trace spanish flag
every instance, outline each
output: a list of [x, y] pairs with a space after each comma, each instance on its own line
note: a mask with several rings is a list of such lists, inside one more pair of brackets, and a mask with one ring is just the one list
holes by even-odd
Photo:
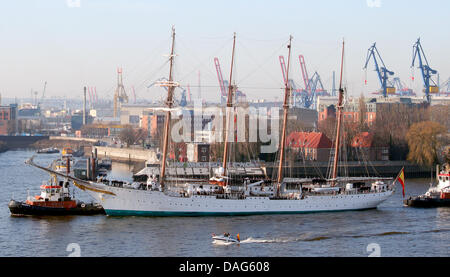
[[396, 179], [396, 181], [399, 181], [402, 186], [403, 199], [405, 196], [405, 185], [404, 170], [404, 166], [398, 175]]

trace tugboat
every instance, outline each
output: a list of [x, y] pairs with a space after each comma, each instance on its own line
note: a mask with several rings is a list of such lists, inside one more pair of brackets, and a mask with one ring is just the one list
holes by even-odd
[[62, 151], [62, 156], [64, 157], [68, 156], [72, 157], [72, 156], [74, 152], [72, 149], [73, 148], [68, 147], [64, 147]]
[[424, 194], [419, 196], [413, 197], [409, 197], [408, 199], [404, 200], [404, 204], [408, 206], [415, 207], [429, 208], [438, 207], [450, 207], [450, 164], [445, 164], [442, 171], [441, 171], [437, 174], [438, 184], [435, 186], [431, 186], [428, 191]]
[[12, 215], [50, 215], [54, 216], [65, 215], [87, 215], [106, 214], [102, 206], [96, 203], [86, 203], [76, 200], [70, 195], [69, 188], [69, 179], [65, 177], [64, 181], [60, 180], [59, 183], [56, 175], [52, 173], [52, 177], [48, 182], [44, 182], [40, 187], [41, 191], [40, 195], [33, 196], [28, 196], [26, 201], [24, 202], [12, 200], [9, 202], [8, 206]]

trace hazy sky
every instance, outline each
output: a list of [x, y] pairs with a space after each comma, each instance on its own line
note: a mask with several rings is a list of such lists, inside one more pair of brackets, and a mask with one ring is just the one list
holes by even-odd
[[411, 82], [412, 45], [420, 37], [431, 67], [439, 71], [442, 82], [450, 77], [450, 47], [449, 22], [450, 1], [372, 0], [271, 1], [229, 0], [223, 1], [91, 0], [29, 0], [11, 1], [1, 0], [0, 19], [0, 92], [3, 97], [28, 97], [31, 90], [42, 92], [44, 81], [48, 82], [46, 96], [81, 97], [83, 85], [96, 86], [99, 97], [112, 97], [116, 82], [116, 68], [123, 67], [125, 89], [131, 94], [130, 86], [134, 86], [138, 98], [159, 99], [165, 94], [161, 88], [145, 88], [155, 80], [168, 75], [168, 68], [163, 55], [169, 53], [171, 25], [175, 26], [177, 34], [176, 47], [177, 52], [175, 78], [184, 88], [189, 84], [194, 98], [198, 93], [198, 72], [200, 71], [202, 96], [209, 100], [219, 100], [219, 90], [213, 58], [219, 57], [224, 77], [228, 80], [233, 31], [237, 33], [235, 79], [238, 86], [251, 98], [281, 99], [283, 82], [278, 57], [287, 54], [286, 43], [290, 35], [294, 37], [291, 74], [297, 84], [302, 85], [298, 56], [304, 54], [310, 77], [317, 69], [327, 89], [331, 89], [332, 70], [338, 71], [342, 37], [346, 42], [346, 60], [345, 73], [349, 91], [352, 95], [368, 94], [378, 88], [379, 84], [371, 62], [367, 72], [368, 86], [364, 85], [365, 73], [363, 69], [368, 47], [375, 41], [388, 68], [396, 73], [406, 84], [421, 90], [422, 82], [419, 70], [415, 70], [416, 82]]

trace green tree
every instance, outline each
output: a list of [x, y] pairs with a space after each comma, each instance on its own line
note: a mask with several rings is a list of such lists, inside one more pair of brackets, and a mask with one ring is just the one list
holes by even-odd
[[438, 159], [437, 153], [442, 144], [440, 139], [441, 135], [446, 133], [446, 128], [439, 123], [430, 121], [424, 121], [418, 123], [412, 124], [409, 130], [406, 135], [406, 139], [408, 143], [409, 151], [407, 159], [412, 162], [418, 164], [426, 166], [432, 166]]

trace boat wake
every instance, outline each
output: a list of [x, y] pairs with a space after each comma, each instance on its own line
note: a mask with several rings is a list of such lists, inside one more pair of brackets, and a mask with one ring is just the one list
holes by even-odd
[[330, 239], [330, 237], [324, 236], [318, 236], [316, 237], [306, 237], [286, 238], [266, 239], [262, 239], [249, 237], [248, 239], [241, 241], [241, 244], [260, 243], [289, 243], [301, 241], [318, 241], [323, 240]]
[[[281, 238], [256, 238], [250, 237], [246, 239], [241, 241], [240, 244], [259, 244], [282, 243], [290, 243], [303, 241], [304, 242], [311, 242], [327, 240], [331, 239], [348, 238], [362, 238], [382, 236], [389, 236], [404, 235], [420, 233], [430, 233], [449, 232], [450, 229], [440, 229], [436, 230], [430, 230], [418, 232], [399, 232], [395, 231], [378, 233], [373, 234], [359, 235], [352, 235], [332, 236], [334, 237], [322, 235], [317, 236], [305, 235], [299, 237]], [[214, 244], [229, 245], [234, 243], [218, 242]]]

